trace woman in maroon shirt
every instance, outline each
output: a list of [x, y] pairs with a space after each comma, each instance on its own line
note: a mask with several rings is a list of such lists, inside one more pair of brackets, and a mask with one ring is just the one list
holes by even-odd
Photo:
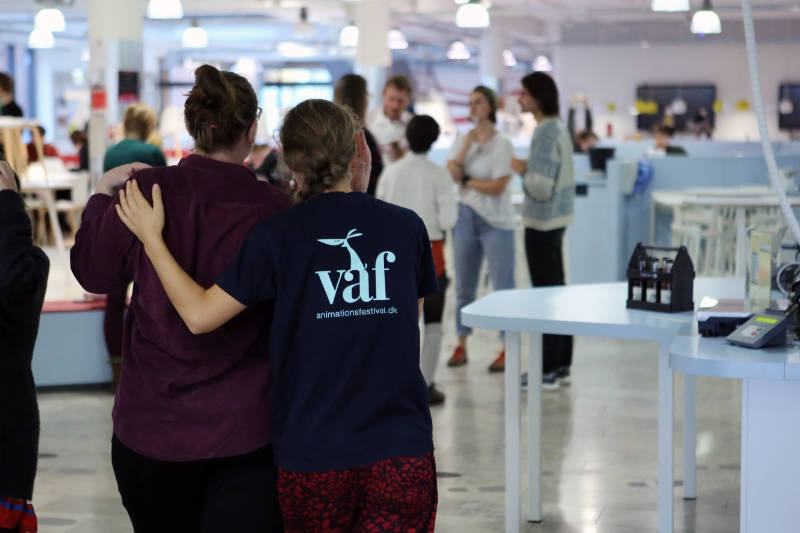
[[[101, 182], [88, 204], [71, 255], [73, 273], [87, 291], [101, 294], [133, 278], [134, 290], [124, 329], [122, 374], [113, 411], [112, 460], [121, 497], [137, 533], [234, 531], [238, 533], [280, 531], [272, 452], [270, 412], [272, 392], [269, 363], [265, 354], [271, 310], [265, 305], [250, 309], [221, 328], [207, 335], [193, 336], [170, 303], [139, 241], [122, 225], [115, 210], [117, 181], [110, 172]], [[290, 197], [258, 179], [242, 165], [253, 145], [259, 111], [254, 90], [243, 77], [205, 65], [195, 72], [195, 84], [185, 103], [185, 122], [195, 142], [195, 152], [175, 166], [138, 171], [136, 179], [148, 188], [157, 181], [168, 194], [171, 217], [164, 236], [182, 267], [206, 287], [212, 285], [257, 223], [290, 207]]]

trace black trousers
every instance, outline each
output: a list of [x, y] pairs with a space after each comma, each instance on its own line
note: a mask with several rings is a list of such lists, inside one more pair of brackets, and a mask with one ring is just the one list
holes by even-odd
[[437, 324], [442, 322], [446, 290], [449, 284], [449, 277], [444, 273], [436, 279], [440, 289], [435, 293], [425, 297], [423, 301], [424, 319], [424, 324]]
[[[565, 228], [548, 231], [540, 231], [525, 227], [525, 247], [531, 281], [534, 287], [542, 287], [564, 285], [563, 244]], [[572, 363], [573, 337], [569, 336], [544, 334], [543, 339], [542, 355], [543, 359], [543, 373], [550, 373], [561, 367], [569, 367]]]
[[114, 436], [112, 440], [112, 462], [122, 502], [128, 513], [136, 533], [216, 533], [228, 531], [239, 533], [264, 533], [283, 532], [277, 493], [277, 470], [274, 464], [272, 447], [268, 446], [247, 454], [224, 458], [183, 462], [164, 462], [145, 457], [129, 449]]

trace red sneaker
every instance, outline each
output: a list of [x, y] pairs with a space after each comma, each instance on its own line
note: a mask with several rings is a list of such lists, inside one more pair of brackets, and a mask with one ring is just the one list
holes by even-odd
[[456, 367], [465, 365], [467, 362], [467, 354], [465, 349], [459, 346], [457, 346], [447, 363], [449, 367]]
[[505, 366], [505, 352], [503, 349], [498, 356], [491, 364], [488, 368], [489, 372], [504, 372]]

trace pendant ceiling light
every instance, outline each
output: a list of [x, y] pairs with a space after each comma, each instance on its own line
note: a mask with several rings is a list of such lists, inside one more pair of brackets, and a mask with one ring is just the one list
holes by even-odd
[[58, 8], [45, 8], [38, 11], [35, 17], [34, 27], [41, 28], [53, 32], [63, 32], [66, 28], [65, 19], [63, 13]]
[[192, 26], [185, 30], [182, 37], [182, 43], [185, 48], [206, 48], [208, 45], [208, 38], [206, 30], [200, 27], [196, 18], [192, 23]]
[[690, 10], [689, 0], [652, 0], [651, 5], [651, 10], [655, 12], [685, 12]]
[[147, 7], [147, 17], [151, 19], [179, 19], [183, 18], [183, 8], [180, 0], [149, 0]]
[[457, 41], [452, 42], [446, 54], [446, 57], [451, 60], [466, 60], [470, 58], [471, 54], [469, 50], [463, 41]]
[[545, 72], [551, 72], [553, 69], [552, 64], [550, 60], [547, 56], [543, 55], [538, 55], [533, 62], [532, 67], [534, 71]]
[[358, 27], [353, 24], [348, 24], [350, 25], [346, 26], [341, 30], [339, 42], [341, 47], [355, 47], [358, 45], [359, 37], [359, 31]]
[[389, 32], [388, 37], [388, 45], [390, 49], [395, 50], [408, 49], [408, 43], [404, 35], [399, 29], [394, 29]]
[[314, 25], [308, 22], [308, 12], [306, 7], [301, 7], [300, 12], [299, 21], [295, 25], [293, 29], [293, 35], [297, 37], [303, 37], [312, 36], [315, 34], [315, 30]]
[[701, 10], [694, 13], [691, 23], [691, 29], [692, 33], [704, 35], [707, 34], [717, 34], [721, 33], [721, 22], [719, 17], [713, 9], [711, 2], [711, 0], [704, 0]]
[[671, 103], [671, 107], [673, 114], [678, 115], [682, 115], [686, 114], [688, 106], [686, 101], [680, 96], [679, 96]]
[[32, 49], [46, 49], [54, 47], [54, 37], [51, 31], [44, 28], [40, 28], [36, 27], [30, 34], [28, 40], [28, 47]]
[[476, 0], [470, 0], [469, 2], [462, 5], [458, 8], [456, 15], [456, 25], [461, 28], [475, 28], [488, 27], [490, 24], [490, 17], [486, 8]]
[[502, 53], [505, 66], [508, 67], [513, 67], [518, 63], [513, 53], [510, 49], [504, 49]]

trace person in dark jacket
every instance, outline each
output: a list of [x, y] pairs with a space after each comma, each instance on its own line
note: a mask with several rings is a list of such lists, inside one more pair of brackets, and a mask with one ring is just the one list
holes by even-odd
[[0, 418], [0, 532], [36, 533], [36, 519], [31, 502], [37, 465], [39, 432], [39, 414], [31, 365], [49, 271], [49, 261], [46, 255], [33, 244], [30, 220], [26, 213], [17, 176], [6, 162], [0, 162], [0, 404], [3, 408], [3, 414]]
[[374, 197], [379, 178], [384, 168], [383, 160], [379, 146], [374, 136], [366, 127], [366, 115], [368, 100], [367, 82], [362, 76], [355, 74], [346, 74], [339, 79], [334, 90], [334, 102], [350, 109], [354, 112], [364, 132], [371, 155], [371, 171], [369, 184], [366, 192]]

